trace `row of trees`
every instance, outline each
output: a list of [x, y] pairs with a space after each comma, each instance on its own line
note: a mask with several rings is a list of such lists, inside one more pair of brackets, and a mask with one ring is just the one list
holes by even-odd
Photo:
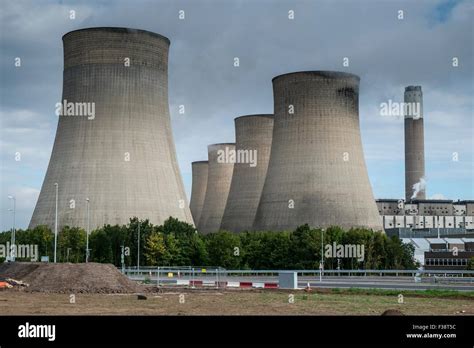
[[[416, 269], [413, 246], [404, 244], [396, 237], [389, 238], [385, 234], [364, 229], [353, 229], [345, 231], [338, 227], [332, 227], [324, 231], [303, 225], [290, 232], [249, 232], [237, 234], [224, 231], [206, 235], [200, 235], [192, 225], [170, 218], [159, 226], [154, 226], [147, 220], [139, 220], [133, 217], [127, 225], [107, 225], [91, 232], [89, 240], [90, 262], [110, 263], [121, 267], [122, 246], [125, 252], [125, 263], [127, 267], [137, 265], [138, 247], [138, 233], [140, 233], [140, 266], [217, 266], [229, 269], [319, 269], [321, 257], [321, 239], [323, 235], [324, 254], [327, 246], [335, 243], [339, 245], [351, 244], [364, 246], [364, 259], [359, 261], [356, 257], [324, 258], [324, 268], [329, 269], [359, 269]], [[86, 232], [79, 228], [63, 227], [58, 236], [57, 258], [59, 262], [85, 262]], [[31, 230], [17, 230], [16, 235], [16, 244], [37, 244], [40, 256], [48, 256], [53, 260], [54, 235], [48, 227], [39, 226]], [[10, 241], [10, 232], [5, 232], [0, 235], [0, 244], [5, 244]]]

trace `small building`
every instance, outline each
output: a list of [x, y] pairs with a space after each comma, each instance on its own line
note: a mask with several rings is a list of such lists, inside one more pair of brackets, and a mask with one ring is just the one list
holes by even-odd
[[429, 250], [424, 252], [424, 268], [427, 270], [467, 270], [472, 259], [474, 259], [474, 239], [470, 238], [436, 239], [427, 238], [429, 245]]

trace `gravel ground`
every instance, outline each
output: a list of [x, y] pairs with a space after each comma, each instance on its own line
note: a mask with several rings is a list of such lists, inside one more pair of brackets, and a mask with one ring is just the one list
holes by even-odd
[[[416, 295], [404, 297], [403, 303], [399, 303], [398, 295], [379, 295], [359, 293], [334, 293], [327, 289], [320, 289], [316, 292], [307, 293], [302, 291], [272, 290], [255, 289], [251, 290], [181, 289], [158, 289], [152, 285], [139, 285], [121, 274], [117, 268], [109, 264], [90, 263], [85, 264], [5, 263], [0, 265], [0, 278], [13, 278], [31, 284], [26, 288], [14, 288], [0, 291], [0, 315], [189, 315], [380, 315], [387, 310], [396, 310], [404, 314], [419, 315], [474, 315], [474, 300], [470, 298], [426, 297]], [[139, 301], [137, 293], [143, 294], [148, 299]]]

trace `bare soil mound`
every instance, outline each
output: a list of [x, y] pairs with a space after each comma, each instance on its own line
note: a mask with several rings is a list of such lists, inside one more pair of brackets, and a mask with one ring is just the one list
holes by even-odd
[[35, 292], [62, 293], [133, 293], [139, 291], [139, 286], [125, 276], [121, 274], [117, 268], [111, 264], [89, 263], [74, 264], [68, 263], [31, 263], [16, 262], [0, 264], [0, 278], [12, 278], [18, 280], [22, 280], [30, 285], [24, 291]]
[[389, 309], [387, 310], [386, 310], [380, 315], [385, 316], [404, 316], [403, 312], [397, 309]]

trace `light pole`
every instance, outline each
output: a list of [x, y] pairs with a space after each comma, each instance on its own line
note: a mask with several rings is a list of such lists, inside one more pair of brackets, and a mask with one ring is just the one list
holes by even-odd
[[140, 251], [140, 222], [138, 219], [138, 245], [137, 262], [137, 271], [139, 271], [139, 267]]
[[13, 200], [13, 222], [11, 240], [11, 250], [10, 257], [11, 261], [15, 261], [16, 253], [16, 249], [15, 242], [16, 244], [15, 235], [15, 225], [16, 205], [16, 200], [15, 196], [11, 195], [9, 195], [8, 198]]
[[121, 247], [121, 260], [122, 270], [122, 274], [125, 274], [125, 259], [124, 250], [125, 248], [123, 244]]
[[88, 263], [89, 255], [89, 241], [90, 223], [90, 212], [89, 208], [90, 202], [89, 198], [86, 198], [87, 206], [87, 223], [86, 242], [86, 263]]
[[55, 228], [54, 251], [54, 263], [58, 262], [57, 261], [57, 247], [58, 227], [58, 183], [53, 184], [55, 185]]
[[324, 233], [324, 229], [321, 229], [321, 255], [320, 272], [320, 282], [322, 282], [322, 274], [324, 266], [324, 250], [323, 243]]

